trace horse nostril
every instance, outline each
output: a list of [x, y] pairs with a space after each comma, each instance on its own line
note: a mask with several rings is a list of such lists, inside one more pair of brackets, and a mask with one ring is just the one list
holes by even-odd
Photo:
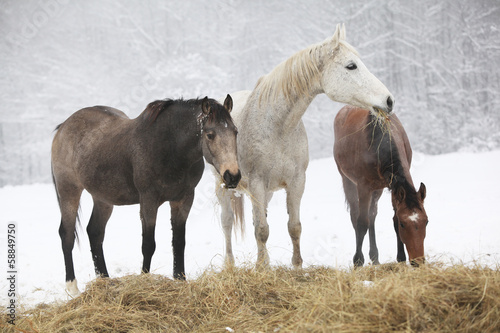
[[234, 178], [234, 180], [236, 184], [237, 185], [241, 179], [241, 173], [239, 169], [238, 172]]
[[223, 176], [224, 181], [227, 187], [230, 188], [236, 188], [241, 178], [241, 173], [239, 169], [238, 172], [238, 173], [234, 175], [227, 170], [226, 170]]
[[392, 111], [394, 102], [392, 98], [390, 96], [387, 98], [387, 102], [388, 110], [391, 111]]

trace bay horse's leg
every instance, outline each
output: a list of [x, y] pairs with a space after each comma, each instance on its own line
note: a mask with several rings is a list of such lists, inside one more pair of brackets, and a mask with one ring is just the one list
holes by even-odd
[[170, 202], [171, 210], [171, 221], [173, 237], [172, 238], [173, 254], [174, 258], [173, 263], [173, 275], [175, 279], [185, 280], [184, 256], [185, 246], [185, 231], [186, 221], [192, 206], [194, 198], [194, 191], [179, 201]]
[[[357, 186], [350, 180], [342, 174], [343, 187], [346, 199], [349, 206], [350, 216], [353, 227], [355, 231], [356, 239], [356, 249], [358, 246], [357, 236], [358, 234], [358, 218], [360, 214], [358, 193]], [[362, 252], [356, 251], [354, 256], [353, 261], [356, 266], [362, 266], [364, 262], [364, 258]]]
[[102, 247], [105, 233], [105, 228], [113, 210], [113, 205], [107, 204], [94, 198], [94, 205], [92, 213], [87, 229], [88, 234], [91, 247], [92, 257], [94, 265], [96, 276], [109, 277], [109, 275], [106, 266]]
[[59, 234], [61, 239], [66, 271], [66, 291], [72, 296], [76, 296], [80, 293], [77, 286], [77, 281], [75, 277], [72, 253], [74, 247], [75, 237], [75, 227], [81, 193], [84, 190], [73, 185], [68, 185], [63, 188], [56, 185], [57, 190], [59, 197], [59, 202], [61, 214], [61, 222], [59, 230]]
[[301, 256], [300, 247], [300, 240], [302, 228], [301, 229], [300, 214], [300, 205], [305, 186], [305, 174], [303, 174], [302, 177], [298, 177], [293, 180], [293, 184], [288, 186], [286, 190], [287, 194], [287, 209], [289, 217], [288, 226], [288, 231], [292, 241], [293, 246], [293, 250], [292, 263], [295, 268], [302, 268], [303, 261]]
[[363, 241], [368, 229], [369, 223], [369, 211], [371, 200], [371, 191], [358, 183], [357, 190], [358, 188], [359, 208], [359, 213], [358, 217], [356, 221], [356, 252], [353, 259], [353, 264], [357, 267], [363, 266], [364, 262], [364, 257], [362, 251], [362, 247]]
[[141, 195], [140, 206], [140, 214], [142, 225], [142, 235], [143, 239], [142, 244], [143, 262], [142, 273], [149, 273], [151, 264], [151, 260], [156, 248], [155, 237], [155, 230], [157, 214], [159, 204], [155, 196], [151, 196]]
[[375, 225], [375, 221], [378, 211], [378, 202], [384, 190], [378, 190], [373, 192], [371, 200], [369, 215], [369, 238], [370, 246], [369, 255], [371, 260], [374, 265], [379, 265], [379, 254], [376, 242]]
[[252, 208], [253, 220], [258, 251], [257, 262], [257, 267], [265, 267], [269, 266], [269, 257], [266, 245], [269, 235], [269, 226], [267, 220], [267, 210], [268, 196], [266, 192], [265, 187], [261, 182], [252, 182], [250, 185], [250, 190], [252, 202]]
[[399, 233], [399, 220], [395, 213], [393, 219], [393, 220], [395, 232], [396, 232], [397, 244], [397, 261], [400, 262], [406, 262], [406, 256], [404, 248], [404, 245], [400, 238]]
[[233, 211], [231, 207], [231, 196], [229, 192], [225, 189], [218, 187], [216, 192], [221, 206], [221, 224], [223, 229], [225, 240], [225, 265], [230, 267], [234, 265], [234, 256], [232, 250], [232, 240], [231, 242], [232, 234], [232, 229], [234, 222], [234, 215]]

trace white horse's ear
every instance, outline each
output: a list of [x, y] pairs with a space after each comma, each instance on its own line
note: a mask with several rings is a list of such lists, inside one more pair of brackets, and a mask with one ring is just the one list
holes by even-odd
[[333, 48], [337, 47], [341, 38], [341, 26], [342, 25], [338, 24], [336, 25], [336, 29], [333, 36], [331, 40], [332, 46]]
[[345, 24], [343, 23], [341, 24], [340, 33], [340, 39], [342, 40], [346, 40], [346, 33]]

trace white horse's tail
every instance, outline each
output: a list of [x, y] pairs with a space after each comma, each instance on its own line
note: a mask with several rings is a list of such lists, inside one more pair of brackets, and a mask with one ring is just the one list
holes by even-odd
[[244, 199], [243, 194], [235, 191], [231, 191], [230, 198], [231, 206], [234, 216], [234, 222], [233, 229], [236, 236], [237, 232], [237, 228], [238, 229], [242, 238], [244, 238], [245, 229], [244, 210]]

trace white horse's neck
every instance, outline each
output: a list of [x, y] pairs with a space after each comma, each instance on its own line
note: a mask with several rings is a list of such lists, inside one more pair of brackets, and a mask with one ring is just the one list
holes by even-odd
[[316, 63], [312, 58], [314, 47], [299, 52], [279, 65], [271, 72], [259, 80], [250, 98], [251, 102], [247, 106], [248, 117], [258, 117], [263, 120], [261, 130], [266, 128], [281, 135], [294, 131], [296, 127], [300, 124], [302, 117], [310, 104], [318, 94], [323, 92], [320, 83], [320, 72]]
[[285, 96], [280, 96], [272, 106], [262, 108], [262, 110], [273, 114], [268, 119], [268, 128], [273, 131], [281, 135], [293, 132], [300, 123], [305, 112], [317, 94], [312, 93], [296, 97], [293, 103], [287, 103]]

